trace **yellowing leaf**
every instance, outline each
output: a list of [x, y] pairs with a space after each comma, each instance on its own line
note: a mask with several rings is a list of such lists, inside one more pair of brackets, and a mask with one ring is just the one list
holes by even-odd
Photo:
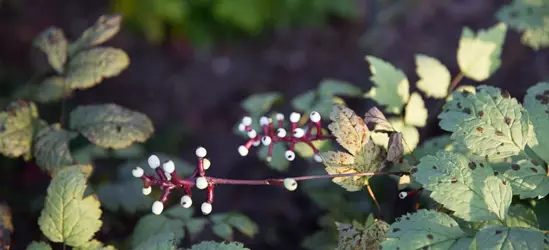
[[13, 233], [14, 229], [12, 222], [12, 214], [10, 209], [7, 205], [1, 204], [0, 205], [0, 246], [7, 247], [6, 249], [9, 249], [11, 244], [11, 234]]
[[396, 114], [400, 114], [403, 106], [408, 100], [409, 96], [409, 83], [407, 77], [402, 71], [395, 68], [394, 66], [387, 62], [372, 56], [367, 56], [366, 59], [370, 65], [370, 70], [372, 74], [371, 80], [376, 86], [371, 89], [365, 96], [374, 100], [381, 105], [386, 107], [387, 112]]
[[42, 232], [51, 242], [62, 243], [72, 247], [79, 247], [85, 245], [101, 227], [102, 223], [100, 219], [102, 213], [100, 209], [100, 204], [95, 196], [91, 196], [83, 197], [86, 186], [87, 177], [89, 174], [89, 166], [77, 166], [68, 167], [56, 173], [47, 190], [44, 207], [38, 220], [38, 224]]
[[32, 243], [27, 246], [26, 250], [52, 250], [52, 247], [47, 243], [40, 241], [42, 242], [38, 242], [34, 241]]
[[35, 131], [36, 120], [38, 120], [38, 110], [34, 103], [22, 101], [11, 102], [6, 111], [0, 113], [0, 153], [11, 158], [16, 158], [21, 156], [30, 152], [33, 138]]
[[465, 27], [462, 32], [459, 44], [457, 57], [459, 66], [464, 75], [476, 81], [483, 81], [487, 79], [500, 67], [501, 61], [500, 57], [501, 53], [501, 49], [507, 30], [507, 25], [500, 23], [488, 29], [479, 31], [477, 35], [469, 28]]
[[107, 47], [97, 47], [92, 49], [79, 52], [69, 62], [65, 79], [72, 89], [85, 89], [90, 88], [101, 82], [104, 78], [108, 78], [116, 76], [128, 67], [130, 60], [127, 54], [123, 50]]
[[67, 41], [63, 32], [60, 28], [52, 27], [47, 29], [41, 33], [34, 40], [32, 44], [46, 54], [49, 63], [55, 71], [56, 70], [60, 74], [64, 73], [64, 68], [67, 57]]
[[104, 104], [100, 105], [82, 105], [73, 110], [70, 115], [70, 128], [75, 130], [87, 137], [89, 141], [99, 146], [107, 148], [119, 149], [127, 147], [136, 142], [145, 142], [154, 132], [154, 128], [151, 120], [144, 114], [130, 110], [115, 104]]
[[335, 137], [338, 143], [346, 149], [353, 155], [359, 152], [369, 140], [369, 130], [363, 119], [355, 114], [352, 110], [343, 105], [337, 104], [333, 106], [332, 113], [330, 114], [330, 118], [333, 122], [329, 124], [328, 128]]
[[420, 78], [417, 84], [418, 89], [419, 89], [425, 93], [427, 97], [439, 98], [443, 98], [447, 96], [451, 78], [450, 72], [441, 62], [436, 59], [422, 54], [418, 54], [415, 59], [417, 67], [416, 70], [417, 73]]
[[424, 127], [426, 124], [428, 116], [428, 111], [425, 107], [425, 105], [421, 95], [416, 92], [413, 92], [406, 106], [405, 113], [405, 124], [420, 127]]
[[64, 167], [74, 164], [74, 162], [69, 149], [69, 142], [73, 139], [77, 137], [77, 133], [68, 131], [62, 129], [60, 124], [57, 123], [44, 128], [37, 133], [35, 143], [33, 146], [33, 154], [36, 159], [37, 165], [48, 172], [52, 174]]
[[83, 49], [93, 46], [98, 45], [108, 40], [118, 33], [121, 23], [123, 17], [119, 14], [114, 14], [112, 15], [106, 15], [100, 16], [94, 25], [84, 31], [77, 41], [69, 45], [69, 50], [71, 55]]

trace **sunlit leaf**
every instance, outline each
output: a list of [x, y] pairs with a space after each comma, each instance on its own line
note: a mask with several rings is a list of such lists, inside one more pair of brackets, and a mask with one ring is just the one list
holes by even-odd
[[509, 227], [535, 228], [539, 227], [537, 218], [535, 213], [532, 209], [521, 204], [514, 204], [509, 208], [508, 215], [505, 220], [505, 225]]
[[243, 243], [235, 242], [224, 242], [220, 243], [212, 241], [204, 241], [200, 243], [192, 246], [189, 250], [249, 250], [251, 249], [244, 247]]
[[549, 144], [549, 136], [547, 132], [549, 129], [549, 83], [541, 82], [529, 88], [525, 97], [524, 98], [524, 107], [528, 112], [530, 120], [532, 123], [535, 136], [532, 136], [528, 144], [534, 152], [546, 162], [549, 162]]
[[391, 125], [383, 113], [376, 107], [372, 107], [366, 112], [365, 117], [364, 119], [367, 124], [372, 123], [385, 127], [391, 127]]
[[70, 94], [71, 90], [70, 86], [65, 86], [65, 78], [57, 76], [53, 76], [47, 78], [40, 84], [34, 92], [34, 100], [41, 103], [47, 103], [57, 101], [61, 99], [66, 95]]
[[485, 249], [492, 250], [490, 249], [501, 250], [528, 249], [544, 249], [548, 246], [544, 242], [545, 238], [544, 233], [538, 230], [534, 229], [519, 228], [499, 226], [487, 226], [481, 230], [475, 235], [475, 239], [472, 245], [473, 249]]
[[36, 122], [38, 118], [38, 110], [34, 103], [22, 101], [16, 101], [11, 103], [10, 103], [6, 110], [0, 113], [0, 153], [8, 157], [13, 158], [19, 157], [30, 152], [32, 144], [33, 136], [36, 130]]
[[332, 122], [329, 124], [328, 128], [335, 137], [338, 143], [352, 154], [354, 155], [360, 151], [369, 141], [370, 132], [363, 119], [354, 113], [354, 111], [343, 105], [334, 105], [330, 118]]
[[513, 188], [513, 193], [520, 196], [521, 199], [532, 198], [541, 198], [549, 194], [549, 177], [544, 167], [540, 163], [533, 161], [524, 159], [511, 164], [511, 168], [505, 172], [503, 176], [510, 181]]
[[405, 109], [405, 116], [404, 120], [407, 125], [411, 125], [419, 127], [424, 127], [426, 124], [428, 116], [428, 111], [425, 106], [424, 102], [421, 96], [415, 91], [410, 97]]
[[420, 78], [417, 84], [418, 89], [419, 89], [425, 93], [427, 97], [440, 98], [446, 97], [448, 93], [448, 89], [450, 85], [451, 77], [449, 70], [439, 61], [435, 58], [420, 54], [415, 56], [416, 66], [417, 64], [416, 71]]
[[113, 37], [120, 29], [122, 18], [121, 14], [114, 14], [110, 15], [106, 15], [100, 16], [93, 26], [90, 27], [84, 31], [77, 41], [69, 45], [69, 50], [71, 55], [83, 49], [103, 43]]
[[535, 50], [539, 50], [541, 48], [549, 46], [549, 2], [542, 0], [514, 0], [511, 4], [505, 5], [497, 11], [496, 16], [499, 20], [505, 23], [510, 27], [523, 32], [521, 41]]
[[128, 67], [130, 60], [127, 54], [123, 50], [107, 47], [97, 47], [89, 50], [84, 50], [78, 53], [69, 61], [65, 78], [71, 89], [85, 89], [90, 88], [101, 82], [104, 78], [110, 78], [118, 75]]
[[64, 72], [64, 68], [67, 58], [67, 40], [62, 30], [56, 27], [51, 27], [40, 33], [34, 40], [32, 45], [36, 47], [46, 54], [49, 63], [53, 69], [57, 71], [57, 73], [61, 74]]
[[409, 95], [409, 83], [407, 77], [402, 71], [395, 68], [394, 66], [387, 62], [372, 56], [367, 56], [366, 59], [369, 62], [372, 75], [370, 79], [375, 85], [366, 95], [366, 97], [370, 98], [386, 108], [387, 112], [397, 114], [401, 113], [403, 105], [408, 101]]
[[388, 146], [387, 159], [387, 160], [396, 163], [400, 160], [404, 153], [404, 149], [402, 139], [403, 141], [403, 136], [401, 132], [395, 132], [394, 134], [393, 132], [389, 138]]
[[384, 221], [373, 218], [371, 214], [367, 223], [359, 227], [353, 226], [356, 224], [361, 224], [355, 221], [354, 220], [353, 224], [346, 224], [336, 223], [339, 233], [339, 240], [338, 245], [336, 249], [341, 250], [358, 250], [379, 249], [381, 243], [385, 238], [385, 234], [391, 226]]

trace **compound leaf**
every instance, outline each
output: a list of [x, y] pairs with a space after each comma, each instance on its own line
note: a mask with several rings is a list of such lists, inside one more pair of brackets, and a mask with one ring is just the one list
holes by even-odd
[[[376, 219], [374, 220], [372, 216], [367, 222], [367, 223], [363, 225], [355, 221], [351, 224], [336, 223], [337, 228], [339, 232], [339, 236], [338, 245], [336, 249], [341, 250], [356, 250], [379, 249], [381, 242], [385, 239], [385, 235], [388, 230], [390, 225], [384, 221]], [[356, 227], [357, 223], [360, 227]]]
[[386, 107], [387, 112], [396, 114], [400, 114], [403, 106], [408, 100], [409, 96], [409, 83], [407, 77], [402, 71], [397, 69], [392, 65], [385, 61], [372, 56], [367, 56], [366, 59], [369, 63], [372, 76], [370, 79], [376, 86], [371, 89], [365, 96], [374, 100], [381, 105]]
[[69, 45], [69, 50], [71, 55], [83, 49], [103, 43], [113, 37], [120, 29], [122, 18], [121, 14], [115, 14], [111, 15], [106, 15], [100, 16], [93, 26], [90, 27], [84, 31], [77, 41]]
[[504, 6], [497, 11], [496, 16], [499, 20], [505, 23], [511, 27], [519, 31], [524, 31], [521, 40], [525, 44], [536, 50], [537, 50], [543, 47], [549, 46], [549, 35], [546, 33], [549, 28], [549, 2], [545, 1], [527, 0], [514, 0], [512, 3]]
[[82, 246], [75, 248], [75, 250], [116, 250], [116, 248], [112, 246], [105, 246], [102, 242], [95, 240], [93, 240], [89, 242]]
[[37, 133], [34, 145], [33, 146], [33, 154], [36, 160], [37, 165], [51, 174], [53, 174], [60, 169], [64, 167], [75, 163], [71, 155], [69, 148], [69, 143], [72, 139], [76, 138], [78, 133], [64, 130], [59, 123], [56, 123], [44, 128]]
[[98, 47], [91, 49], [79, 52], [69, 61], [65, 78], [71, 89], [85, 89], [90, 88], [101, 82], [105, 78], [110, 78], [116, 76], [128, 67], [130, 60], [127, 54], [123, 50], [107, 47]]
[[504, 221], [506, 226], [511, 227], [534, 228], [539, 228], [537, 217], [533, 209], [521, 204], [514, 204], [509, 208], [508, 215]]
[[[388, 239], [381, 244], [383, 249], [420, 249], [424, 248], [434, 249], [467, 249], [468, 241], [465, 232], [461, 230], [457, 222], [449, 215], [432, 210], [421, 209], [412, 214], [409, 213], [403, 216], [391, 225], [386, 236]], [[459, 248], [456, 246], [466, 246], [463, 248]]]
[[354, 111], [343, 105], [337, 104], [333, 106], [330, 116], [332, 123], [329, 124], [328, 128], [336, 138], [336, 141], [353, 155], [357, 154], [369, 141], [370, 131], [362, 118], [356, 115]]
[[334, 79], [323, 79], [319, 84], [318, 93], [322, 95], [330, 97], [337, 96], [344, 96], [355, 97], [359, 96], [363, 94], [362, 90], [358, 87], [348, 82], [343, 81]]
[[488, 226], [479, 231], [475, 236], [475, 240], [473, 242], [472, 249], [504, 250], [525, 249], [542, 249], [546, 248], [546, 244], [544, 242], [545, 238], [544, 233], [535, 229], [519, 228], [507, 227], [494, 225], [492, 226]]
[[469, 27], [464, 27], [460, 38], [457, 56], [459, 66], [464, 75], [476, 81], [483, 81], [487, 79], [500, 67], [501, 61], [500, 57], [502, 45], [504, 41], [507, 29], [507, 27], [504, 23], [500, 23], [486, 30], [480, 30], [476, 35]]
[[418, 89], [419, 89], [425, 93], [427, 97], [439, 98], [443, 98], [447, 96], [450, 83], [451, 77], [449, 70], [439, 61], [435, 58], [420, 54], [415, 56], [416, 66], [417, 64], [416, 70], [417, 74], [420, 78], [417, 84]]
[[549, 194], [549, 176], [547, 176], [547, 171], [537, 162], [524, 159], [511, 164], [511, 168], [504, 173], [504, 177], [511, 183], [514, 195], [519, 195], [521, 199], [532, 198], [541, 198]]
[[41, 103], [45, 103], [57, 101], [61, 99], [66, 95], [70, 94], [71, 89], [68, 86], [65, 90], [65, 78], [58, 76], [52, 76], [45, 79], [37, 88], [34, 93], [34, 100]]
[[415, 157], [420, 158], [427, 155], [435, 155], [439, 150], [443, 150], [450, 151], [451, 144], [452, 142], [450, 136], [445, 134], [440, 136], [432, 137], [426, 140], [422, 143], [422, 145], [415, 149], [414, 154]]
[[160, 215], [148, 214], [140, 219], [134, 229], [132, 236], [132, 246], [137, 247], [158, 235], [172, 233], [172, 238], [176, 241], [182, 240], [185, 236], [185, 226], [187, 222], [191, 220], [194, 211], [177, 205], [170, 208]]
[[529, 88], [524, 99], [524, 107], [528, 112], [531, 121], [533, 125], [533, 129], [535, 136], [532, 137], [528, 144], [534, 152], [546, 162], [549, 162], [549, 144], [549, 136], [547, 132], [549, 129], [549, 83], [541, 82]]
[[52, 242], [61, 243], [74, 247], [78, 247], [87, 243], [100, 228], [102, 224], [100, 217], [102, 213], [100, 209], [100, 204], [95, 196], [91, 196], [83, 197], [86, 186], [87, 178], [91, 172], [91, 166], [80, 166], [76, 165], [63, 169], [56, 173], [47, 190], [44, 207], [38, 220], [38, 223], [43, 234]]
[[212, 241], [204, 241], [200, 243], [195, 245], [194, 245], [189, 249], [192, 250], [249, 250], [251, 249], [244, 247], [243, 243], [235, 242], [224, 242], [220, 243]]
[[64, 72], [64, 68], [67, 58], [67, 40], [62, 30], [56, 27], [50, 27], [42, 32], [35, 38], [32, 45], [39, 49], [47, 55], [48, 61], [51, 66], [57, 73], [61, 74]]
[[151, 237], [137, 246], [132, 249], [139, 250], [175, 250], [176, 248], [175, 243], [176, 245], [176, 240], [174, 234], [175, 233], [166, 232], [159, 234], [158, 234]]
[[405, 111], [405, 116], [404, 120], [406, 125], [412, 125], [418, 127], [424, 127], [426, 124], [428, 116], [428, 111], [425, 106], [424, 102], [420, 94], [414, 91], [410, 97], [406, 106]]
[[91, 142], [99, 146], [107, 148], [119, 149], [128, 147], [135, 142], [145, 142], [154, 132], [154, 128], [151, 120], [145, 114], [130, 110], [115, 104], [103, 104], [99, 105], [85, 105], [79, 106], [70, 113], [70, 128], [82, 133]]
[[27, 246], [26, 250], [52, 250], [52, 248], [48, 243], [44, 242], [39, 242], [33, 241]]
[[254, 117], [255, 116], [259, 116], [265, 113], [271, 109], [274, 104], [282, 99], [282, 95], [278, 92], [265, 92], [267, 93], [254, 94], [243, 100], [241, 104], [242, 108], [248, 112], [250, 116]]
[[502, 220], [505, 218], [512, 199], [512, 187], [506, 181], [494, 176], [494, 171], [487, 163], [468, 160], [468, 158], [461, 154], [443, 151], [438, 151], [436, 156], [428, 155], [421, 158], [416, 170], [413, 175], [417, 182], [421, 183], [427, 189], [432, 191], [431, 198], [440, 203], [450, 210], [455, 211], [454, 215], [468, 221], [497, 220]]
[[16, 158], [21, 156], [30, 152], [32, 144], [33, 136], [35, 134], [36, 126], [36, 122], [38, 119], [38, 110], [34, 103], [22, 101], [16, 101], [9, 104], [6, 111], [0, 112], [0, 153], [11, 158]]

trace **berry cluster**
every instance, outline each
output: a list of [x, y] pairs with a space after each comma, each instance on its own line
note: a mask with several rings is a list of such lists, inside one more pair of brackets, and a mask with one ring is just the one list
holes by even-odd
[[[285, 158], [289, 161], [293, 161], [295, 158], [294, 148], [296, 144], [302, 142], [307, 144], [315, 153], [314, 160], [321, 163], [322, 159], [319, 155], [319, 150], [313, 145], [312, 141], [331, 139], [332, 136], [322, 133], [321, 121], [321, 117], [318, 112], [314, 111], [309, 114], [310, 122], [306, 129], [299, 128], [298, 124], [301, 118], [300, 114], [295, 112], [291, 113], [290, 118], [291, 126], [288, 133], [284, 126], [284, 114], [278, 113], [275, 117], [277, 121], [275, 126], [272, 119], [264, 116], [259, 119], [259, 124], [262, 128], [260, 133], [252, 128], [252, 118], [247, 116], [244, 117], [239, 125], [239, 130], [246, 133], [250, 139], [243, 145], [239, 146], [238, 151], [241, 156], [246, 156], [252, 146], [258, 146], [262, 144], [268, 147], [267, 162], [272, 159], [273, 148], [275, 143], [279, 142], [284, 143], [288, 143], [288, 149], [285, 153]], [[317, 130], [313, 134], [313, 129]]]

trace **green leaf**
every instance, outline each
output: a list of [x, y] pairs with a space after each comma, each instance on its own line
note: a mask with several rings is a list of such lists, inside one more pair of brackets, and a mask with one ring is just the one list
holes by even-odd
[[33, 46], [39, 49], [47, 55], [48, 61], [51, 66], [57, 73], [61, 74], [64, 72], [64, 68], [67, 58], [67, 40], [62, 30], [56, 27], [50, 27], [39, 34], [33, 41]]
[[399, 132], [403, 133], [403, 140], [405, 153], [409, 153], [413, 151], [417, 146], [419, 142], [420, 138], [419, 132], [416, 127], [406, 125], [402, 119], [395, 118], [391, 118], [387, 121], [392, 125], [388, 128], [380, 124], [376, 125], [375, 129], [371, 136], [371, 140], [372, 139], [376, 145], [379, 145], [385, 148], [388, 146], [389, 137], [387, 133], [379, 132], [374, 131], [379, 129]]
[[541, 82], [527, 89], [527, 93], [524, 99], [524, 107], [528, 112], [530, 120], [533, 125], [533, 130], [535, 134], [528, 143], [528, 144], [534, 152], [546, 162], [549, 162], [549, 144], [549, 135], [546, 133], [549, 129], [549, 83]]
[[302, 241], [301, 245], [304, 249], [313, 250], [332, 250], [337, 248], [337, 238], [335, 238], [334, 233], [330, 230], [319, 230], [313, 234], [308, 236]]
[[476, 234], [472, 247], [472, 249], [501, 250], [507, 249], [511, 250], [518, 249], [546, 249], [546, 244], [544, 243], [545, 237], [543, 232], [534, 229], [518, 228], [511, 228], [500, 226], [487, 226]]
[[409, 98], [409, 83], [407, 77], [402, 71], [395, 68], [394, 66], [387, 62], [372, 56], [367, 56], [366, 59], [369, 62], [372, 75], [370, 79], [376, 86], [371, 89], [365, 96], [374, 100], [381, 105], [386, 107], [387, 112], [395, 114], [401, 114], [402, 108]]
[[494, 175], [493, 169], [485, 162], [472, 161], [463, 155], [457, 153], [442, 151], [441, 149], [435, 156], [429, 155], [421, 158], [417, 170], [413, 175], [417, 182], [421, 183], [425, 188], [432, 191], [431, 198], [440, 203], [450, 210], [455, 211], [454, 215], [468, 221], [495, 220], [497, 219], [502, 220], [505, 218], [512, 199], [512, 189], [510, 184]]
[[[339, 239], [337, 249], [340, 250], [356, 250], [379, 249], [381, 243], [384, 239], [385, 233], [389, 230], [390, 225], [385, 222], [381, 220], [374, 220], [371, 213], [370, 217], [373, 220], [369, 220], [366, 224], [361, 224], [353, 220], [353, 224], [348, 224], [336, 223], [339, 233]], [[361, 227], [353, 226], [357, 224]]]
[[504, 222], [506, 226], [511, 227], [533, 228], [536, 229], [539, 227], [537, 218], [535, 213], [532, 209], [521, 204], [514, 204], [509, 208], [508, 215]]
[[451, 76], [449, 70], [440, 61], [435, 58], [420, 54], [417, 54], [415, 58], [416, 64], [416, 72], [420, 79], [417, 83], [417, 87], [426, 94], [427, 97], [440, 98], [445, 98], [448, 94], [448, 89], [450, 85], [451, 80]]
[[448, 151], [450, 151], [451, 145], [451, 141], [452, 143], [450, 136], [445, 134], [440, 136], [432, 137], [424, 141], [422, 145], [420, 147], [416, 148], [414, 152], [414, 156], [419, 159], [420, 158], [427, 155], [435, 155], [438, 151], [442, 149]]
[[253, 238], [258, 232], [258, 225], [248, 217], [245, 215], [240, 213], [232, 212], [231, 212], [227, 220], [228, 224], [235, 228], [240, 232], [248, 237]]
[[100, 16], [94, 25], [84, 31], [77, 41], [69, 45], [69, 50], [71, 55], [83, 49], [89, 48], [89, 47], [101, 44], [110, 39], [117, 34], [120, 29], [122, 18], [121, 14], [115, 14], [111, 15], [106, 15]]
[[336, 137], [336, 141], [349, 152], [354, 155], [361, 151], [363, 147], [369, 142], [370, 131], [362, 118], [356, 115], [354, 111], [343, 105], [334, 105], [330, 116], [331, 122], [328, 127], [332, 134]]
[[226, 240], [231, 240], [233, 235], [233, 231], [232, 227], [228, 224], [224, 223], [219, 223], [214, 225], [213, 225], [212, 229], [214, 234]]
[[309, 113], [315, 111], [319, 113], [322, 117], [328, 117], [331, 113], [333, 104], [344, 104], [344, 102], [341, 98], [333, 96], [323, 95], [316, 91], [310, 90], [292, 99], [292, 105], [295, 110], [304, 113]]
[[67, 68], [66, 78], [65, 78], [71, 89], [85, 89], [90, 88], [101, 82], [105, 78], [110, 78], [118, 75], [128, 67], [130, 60], [127, 54], [123, 50], [107, 47], [97, 47], [92, 49], [79, 52], [69, 61]]
[[468, 241], [465, 232], [461, 230], [457, 222], [448, 215], [432, 210], [426, 210], [422, 209], [414, 213], [405, 215], [392, 224], [387, 234], [385, 235], [388, 239], [381, 244], [383, 249], [447, 249], [467, 249]]
[[[521, 105], [515, 98], [511, 98], [508, 93], [502, 93], [500, 89], [492, 86], [481, 85], [477, 87], [476, 94], [472, 94], [469, 92], [456, 92], [451, 96], [455, 97], [444, 105], [445, 112], [440, 115], [442, 128], [449, 130], [456, 129], [452, 135], [452, 139], [464, 145], [474, 154], [480, 156], [485, 157], [489, 160], [496, 160], [519, 154], [524, 150], [526, 144], [532, 135], [533, 128], [529, 120], [528, 114]], [[450, 129], [444, 128], [443, 123], [447, 123], [456, 122], [455, 127]]]
[[160, 234], [154, 235], [155, 236], [149, 238], [138, 246], [132, 249], [137, 250], [175, 250], [176, 248], [175, 243], [176, 245], [176, 240], [174, 234], [175, 233], [165, 232]]
[[36, 160], [36, 164], [49, 173], [53, 174], [64, 167], [75, 164], [75, 162], [72, 157], [69, 148], [69, 143], [72, 139], [76, 138], [78, 133], [64, 130], [59, 123], [56, 123], [44, 128], [37, 133], [34, 145], [33, 146], [33, 154]]
[[101, 104], [99, 105], [83, 105], [79, 106], [70, 113], [70, 121], [69, 119], [70, 128], [82, 133], [91, 142], [99, 146], [107, 148], [119, 149], [128, 147], [135, 142], [145, 142], [154, 132], [154, 128], [151, 120], [144, 114], [130, 110], [116, 104]]
[[192, 238], [193, 238], [202, 231], [208, 222], [208, 220], [204, 218], [193, 218], [186, 222], [186, 227], [191, 237]]
[[27, 246], [26, 250], [52, 250], [52, 248], [48, 243], [44, 242], [39, 242], [33, 241]]
[[406, 106], [405, 111], [405, 116], [404, 120], [406, 125], [412, 125], [418, 127], [425, 127], [427, 121], [428, 115], [428, 111], [425, 107], [425, 105], [421, 95], [414, 91], [410, 97]]
[[319, 95], [328, 96], [326, 97], [340, 96], [357, 97], [362, 95], [363, 91], [358, 87], [348, 82], [334, 79], [324, 79], [319, 83], [319, 87], [318, 89]]
[[95, 240], [93, 240], [80, 247], [75, 248], [75, 250], [116, 250], [116, 248], [112, 246], [105, 246], [102, 242]]
[[[280, 171], [286, 171], [290, 165], [289, 161], [285, 159], [285, 152], [287, 148], [284, 144], [278, 143], [274, 144], [272, 152], [272, 159], [269, 161], [267, 161], [267, 165], [271, 168]], [[257, 154], [260, 159], [265, 159], [266, 161], [268, 154], [268, 147], [262, 146], [257, 152]]]
[[524, 31], [521, 40], [522, 42], [536, 50], [540, 48], [549, 46], [549, 36], [546, 31], [549, 29], [549, 2], [536, 0], [514, 0], [511, 4], [505, 5], [497, 11], [496, 15], [497, 19], [515, 29], [519, 31]]
[[217, 0], [213, 6], [213, 10], [214, 18], [220, 21], [234, 24], [238, 28], [252, 34], [256, 34], [260, 32], [264, 24], [267, 20], [268, 14], [269, 14], [267, 4], [253, 0]]
[[189, 249], [192, 250], [249, 250], [251, 249], [244, 247], [243, 243], [235, 242], [224, 242], [220, 243], [212, 241], [204, 241], [200, 243], [195, 245], [194, 245]]
[[114, 183], [105, 183], [99, 186], [97, 190], [97, 194], [104, 209], [112, 212], [123, 211], [130, 214], [134, 214], [139, 211], [145, 211], [150, 210], [153, 201], [151, 197], [142, 194], [143, 182], [140, 180], [136, 179], [134, 180], [125, 181]]
[[137, 247], [158, 235], [171, 233], [174, 240], [179, 241], [185, 237], [185, 225], [192, 217], [194, 210], [182, 207], [179, 205], [175, 205], [160, 215], [148, 214], [140, 219], [134, 229], [132, 236], [132, 246]]
[[533, 206], [536, 214], [536, 218], [538, 218], [537, 222], [539, 223], [539, 229], [542, 230], [549, 230], [549, 214], [545, 211], [549, 211], [549, 200], [545, 199], [540, 199], [542, 200], [534, 200], [530, 202], [534, 205]]
[[33, 136], [36, 130], [35, 127], [38, 116], [38, 110], [34, 103], [22, 101], [15, 101], [10, 103], [6, 110], [7, 111], [0, 112], [0, 153], [11, 158], [16, 158], [21, 156], [30, 152], [32, 144]]
[[87, 243], [100, 228], [102, 226], [100, 204], [96, 197], [91, 195], [83, 198], [86, 187], [86, 182], [91, 170], [91, 166], [80, 166], [76, 165], [59, 171], [52, 180], [47, 190], [47, 194], [44, 207], [38, 220], [38, 224], [42, 232], [51, 242], [62, 243], [72, 247], [78, 247]]
[[[299, 142], [301, 143], [296, 143], [294, 146], [294, 150], [300, 157], [305, 158], [310, 158], [314, 156], [315, 154], [314, 152], [309, 145], [303, 142]], [[325, 151], [326, 151], [332, 148], [331, 141], [329, 140], [316, 140], [311, 142], [320, 152]], [[328, 132], [323, 129], [323, 133], [327, 133]], [[317, 130], [315, 129], [314, 128], [313, 133]]]
[[542, 28], [530, 29], [526, 30], [523, 34], [521, 38], [521, 42], [526, 45], [534, 49], [534, 50], [538, 50], [549, 46], [549, 34], [548, 30], [549, 28], [549, 24], [546, 25], [546, 26]]
[[278, 92], [265, 92], [267, 93], [254, 94], [243, 100], [241, 104], [242, 108], [248, 112], [250, 116], [254, 117], [255, 116], [260, 116], [264, 114], [270, 110], [275, 103], [282, 100], [282, 95]]
[[35, 101], [42, 103], [47, 103], [57, 101], [61, 99], [66, 95], [70, 94], [71, 90], [69, 86], [65, 86], [65, 78], [57, 76], [52, 76], [45, 79], [37, 88], [34, 92], [33, 96]]
[[499, 23], [494, 26], [486, 30], [480, 30], [477, 35], [469, 27], [464, 27], [460, 38], [458, 51], [457, 54], [458, 64], [464, 75], [476, 81], [483, 81], [487, 79], [500, 67], [501, 61], [500, 57], [501, 53], [501, 49], [504, 41], [507, 29], [506, 25], [502, 23]]
[[549, 177], [545, 168], [538, 163], [534, 161], [524, 159], [511, 164], [511, 168], [504, 173], [504, 177], [511, 183], [514, 195], [519, 195], [521, 199], [532, 198], [541, 198], [549, 194]]

